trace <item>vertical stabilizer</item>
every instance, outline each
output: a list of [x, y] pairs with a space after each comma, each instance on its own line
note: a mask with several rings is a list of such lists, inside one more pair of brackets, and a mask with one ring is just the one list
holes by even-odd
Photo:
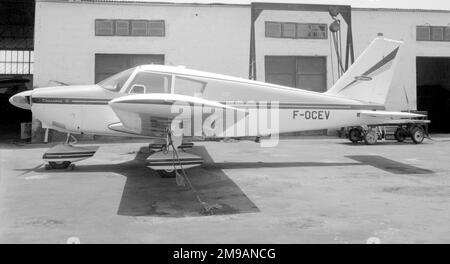
[[332, 88], [327, 91], [327, 94], [335, 95], [376, 104], [385, 104], [386, 99], [393, 77], [395, 68], [398, 61], [400, 47], [403, 42], [388, 39], [381, 37], [376, 38], [347, 71], [336, 83]]

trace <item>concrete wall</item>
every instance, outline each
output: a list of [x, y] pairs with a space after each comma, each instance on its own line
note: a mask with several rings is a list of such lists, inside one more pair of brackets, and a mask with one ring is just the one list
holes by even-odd
[[[47, 86], [50, 80], [55, 80], [72, 84], [94, 83], [95, 61], [95, 53], [146, 54], [164, 54], [166, 65], [184, 65], [191, 68], [244, 77], [248, 76], [249, 41], [250, 35], [250, 8], [240, 6], [206, 6], [184, 5], [128, 4], [59, 3], [51, 2], [36, 2], [35, 42], [35, 81], [34, 85], [38, 87]], [[134, 19], [165, 20], [166, 30], [166, 37], [113, 37], [95, 36], [95, 19]]]

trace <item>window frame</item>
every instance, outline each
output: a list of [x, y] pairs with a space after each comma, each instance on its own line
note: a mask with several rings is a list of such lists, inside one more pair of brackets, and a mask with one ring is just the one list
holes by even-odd
[[[268, 38], [284, 38], [282, 37], [283, 33], [283, 26], [281, 22], [269, 21], [265, 21], [265, 37]], [[280, 32], [279, 36], [270, 36], [268, 33], [268, 32], [267, 28], [269, 24], [276, 24], [280, 26]]]
[[[114, 20], [114, 36], [131, 36], [131, 21], [126, 19], [116, 19], [118, 20]], [[119, 35], [117, 32], [117, 22], [127, 22], [128, 24], [128, 34], [126, 35], [121, 35], [123, 34]]]
[[[446, 38], [446, 34], [447, 30], [449, 33], [450, 31], [450, 26], [439, 26], [421, 25], [417, 25], [416, 28], [416, 41], [421, 42], [450, 42], [450, 33], [448, 38]], [[429, 32], [429, 39], [426, 40], [418, 38], [418, 32], [417, 32], [419, 28], [428, 28]], [[443, 33], [442, 36], [442, 40], [439, 40], [433, 39], [433, 29], [441, 29]]]
[[[131, 85], [138, 73], [148, 73], [156, 75], [165, 76], [169, 77], [168, 78], [169, 84], [167, 87], [164, 87], [164, 93], [171, 93], [172, 88], [173, 84], [173, 74], [167, 73], [150, 71], [146, 70], [137, 69], [129, 78], [121, 90], [121, 92], [128, 95], [132, 87]], [[145, 94], [147, 94], [147, 86], [145, 86]]]
[[[265, 37], [268, 38], [272, 38], [293, 39], [301, 39], [320, 40], [324, 40], [328, 39], [328, 32], [327, 27], [328, 29], [328, 24], [324, 23], [307, 23], [287, 22], [267, 21], [265, 21]], [[310, 26], [312, 25], [321, 26], [325, 26], [326, 30], [322, 32], [326, 32], [324, 37], [300, 37], [298, 34], [298, 29], [299, 25], [306, 25]], [[280, 36], [270, 36], [267, 29], [269, 24], [279, 24], [281, 28]], [[284, 29], [285, 25], [291, 25], [294, 24], [295, 26], [295, 37], [290, 37], [284, 36]]]
[[[147, 35], [150, 37], [165, 37], [166, 35], [166, 29], [165, 20], [148, 20], [147, 23]], [[151, 35], [150, 32], [150, 24], [152, 23], [162, 23], [163, 29], [162, 31], [162, 35]]]
[[[131, 27], [130, 36], [133, 37], [144, 37], [148, 36], [148, 24], [147, 20], [130, 20], [130, 29]], [[145, 24], [145, 34], [141, 35], [134, 35], [133, 30], [133, 23], [141, 23]]]
[[[120, 37], [166, 37], [166, 25], [165, 20], [155, 20], [135, 19], [95, 19], [94, 24], [94, 34], [95, 36], [104, 37], [109, 37], [113, 36]], [[112, 33], [110, 34], [98, 34], [97, 28], [98, 29], [97, 23], [100, 22], [111, 22], [112, 24]], [[117, 34], [116, 26], [117, 22], [121, 22], [119, 21], [127, 21], [128, 23], [129, 30], [128, 31], [128, 35], [121, 35]], [[145, 34], [134, 35], [133, 32], [133, 22], [145, 22], [146, 27]], [[162, 27], [162, 31], [161, 34], [150, 34], [150, 27], [151, 23], [161, 23]]]
[[[440, 26], [430, 26], [430, 40], [432, 41], [436, 41], [441, 42], [439, 41], [444, 41], [445, 37], [445, 28]], [[433, 30], [435, 30], [438, 29], [442, 30], [442, 39], [433, 39]]]
[[[175, 94], [177, 82], [177, 79], [181, 79], [186, 81], [190, 81], [196, 83], [198, 83], [202, 85], [200, 94], [202, 94], [203, 95], [205, 90], [208, 83], [204, 81], [192, 78], [191, 76], [187, 76], [178, 74], [174, 74], [173, 77], [172, 88], [171, 93], [174, 94]], [[190, 94], [189, 96], [191, 96]], [[194, 94], [193, 96], [195, 96]]]
[[[94, 30], [95, 36], [115, 36], [115, 20], [113, 19], [96, 19], [94, 23], [95, 23], [95, 28]], [[110, 34], [98, 34], [97, 30], [98, 28], [97, 22], [111, 22], [112, 24], [112, 33]]]
[[[281, 38], [295, 39], [299, 38], [297, 36], [297, 25], [298, 23], [287, 22], [285, 23], [281, 23]], [[289, 25], [293, 25], [294, 27], [294, 36], [285, 36], [285, 27]]]

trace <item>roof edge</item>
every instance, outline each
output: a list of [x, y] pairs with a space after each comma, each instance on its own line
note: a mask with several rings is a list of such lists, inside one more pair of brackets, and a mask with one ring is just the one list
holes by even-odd
[[226, 3], [206, 3], [184, 2], [157, 1], [156, 2], [133, 0], [129, 1], [117, 0], [35, 0], [36, 3], [41, 2], [53, 3], [76, 4], [98, 4], [121, 5], [146, 5], [169, 6], [193, 6], [210, 7], [214, 6], [231, 7], [246, 7], [250, 8], [251, 4]]
[[377, 8], [357, 7], [352, 7], [352, 10], [357, 11], [380, 11], [399, 12], [421, 12], [440, 13], [450, 13], [450, 10], [442, 9], [443, 10], [437, 9], [418, 9], [410, 8], [412, 9], [402, 8]]

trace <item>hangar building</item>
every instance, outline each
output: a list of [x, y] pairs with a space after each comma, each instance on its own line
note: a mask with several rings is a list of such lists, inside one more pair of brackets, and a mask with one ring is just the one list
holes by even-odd
[[[389, 110], [422, 110], [429, 111], [432, 132], [450, 133], [450, 111], [450, 10], [430, 10], [355, 8], [343, 5], [288, 4], [272, 3], [224, 4], [165, 3], [142, 0], [36, 0], [34, 24], [34, 46], [26, 47], [33, 51], [33, 87], [43, 87], [60, 83], [71, 84], [87, 84], [97, 82], [112, 74], [139, 64], [152, 64], [181, 65], [191, 68], [281, 84], [289, 86], [323, 92], [330, 88], [342, 73], [377, 35], [405, 41], [387, 104]], [[12, 74], [7, 57], [0, 57], [0, 74]], [[43, 137], [39, 123], [35, 120], [33, 124], [33, 139], [39, 142]], [[330, 25], [336, 26], [339, 20], [339, 31], [333, 32], [329, 30]]]

